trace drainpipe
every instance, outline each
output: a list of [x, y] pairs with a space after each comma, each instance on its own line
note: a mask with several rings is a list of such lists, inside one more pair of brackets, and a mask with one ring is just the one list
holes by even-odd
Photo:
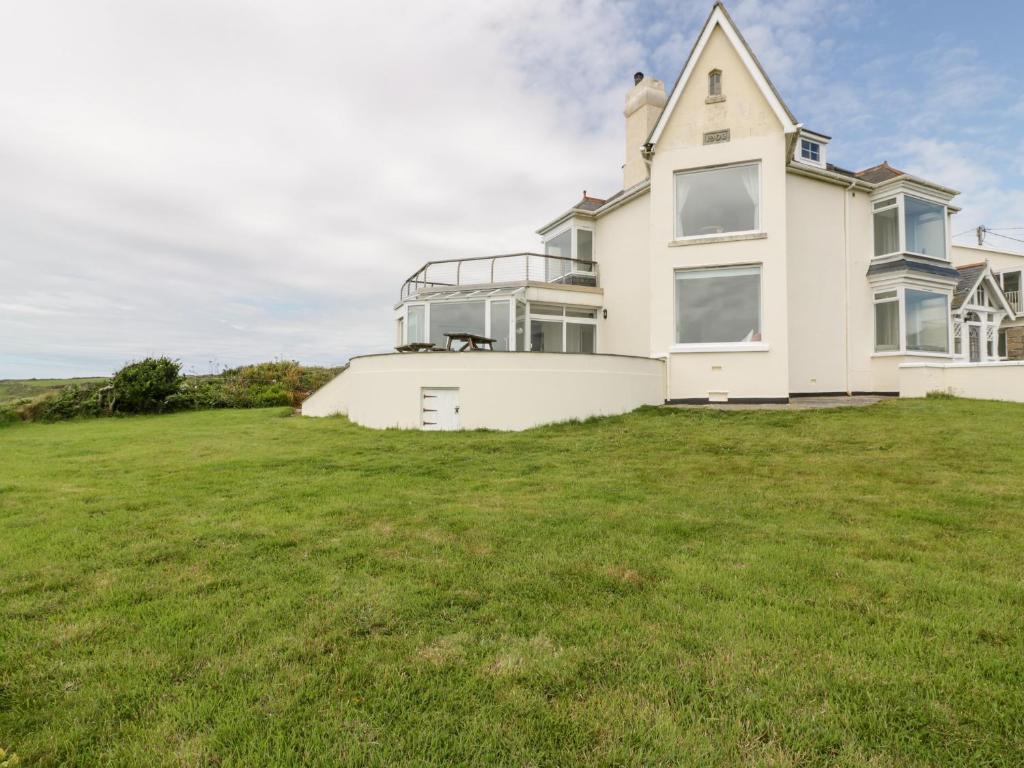
[[849, 293], [849, 267], [850, 256], [849, 233], [849, 200], [850, 194], [857, 182], [853, 180], [844, 192], [844, 274], [843, 278], [844, 294], [844, 354], [845, 390], [847, 394], [851, 394], [850, 377], [850, 361], [849, 357], [850, 341], [850, 332], [849, 325], [850, 321], [849, 308], [850, 304]]
[[669, 353], [652, 355], [652, 359], [660, 359], [665, 361], [665, 395], [664, 400], [667, 401], [670, 399], [671, 387], [671, 367], [670, 363], [671, 357]]

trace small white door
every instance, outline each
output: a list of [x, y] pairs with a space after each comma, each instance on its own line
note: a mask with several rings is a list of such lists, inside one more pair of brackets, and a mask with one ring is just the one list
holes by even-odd
[[421, 395], [421, 424], [423, 430], [440, 431], [459, 430], [459, 390], [455, 388], [423, 388]]

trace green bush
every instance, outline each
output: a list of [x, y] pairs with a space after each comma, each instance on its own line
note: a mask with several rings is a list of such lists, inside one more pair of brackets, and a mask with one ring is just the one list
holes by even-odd
[[146, 359], [126, 365], [113, 376], [110, 386], [109, 411], [120, 413], [158, 413], [165, 410], [168, 399], [179, 392], [182, 380], [180, 373], [181, 364], [166, 357]]
[[293, 361], [277, 361], [239, 367], [215, 376], [180, 376], [180, 363], [161, 356], [127, 364], [108, 381], [72, 383], [55, 392], [33, 400], [25, 399], [0, 407], [0, 424], [21, 420], [49, 422], [81, 417], [137, 413], [148, 413], [225, 408], [256, 408], [282, 406], [298, 407], [307, 396], [340, 373], [340, 368], [305, 367]]
[[94, 417], [104, 414], [104, 397], [110, 386], [103, 382], [91, 382], [82, 384], [70, 384], [57, 391], [35, 399], [24, 399], [4, 407], [0, 412], [0, 423], [19, 420], [29, 421], [52, 422], [81, 417]]
[[339, 369], [327, 368], [305, 367], [294, 361], [275, 361], [240, 367], [225, 371], [221, 376], [226, 399], [231, 402], [231, 407], [267, 407], [281, 405], [297, 407], [313, 392], [336, 375]]

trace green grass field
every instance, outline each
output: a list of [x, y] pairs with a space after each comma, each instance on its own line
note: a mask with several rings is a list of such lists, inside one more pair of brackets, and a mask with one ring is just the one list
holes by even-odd
[[32, 766], [387, 766], [466, 765], [551, 766], [1021, 766], [1024, 752], [1024, 406], [927, 399], [888, 402], [866, 409], [807, 412], [736, 412], [648, 409], [626, 416], [517, 434], [372, 432], [338, 419], [289, 418], [283, 410], [223, 411], [0, 427], [0, 744]]
[[51, 379], [0, 379], [0, 406], [26, 399], [34, 399], [57, 391], [69, 384], [82, 384], [105, 381], [101, 376], [93, 378]]

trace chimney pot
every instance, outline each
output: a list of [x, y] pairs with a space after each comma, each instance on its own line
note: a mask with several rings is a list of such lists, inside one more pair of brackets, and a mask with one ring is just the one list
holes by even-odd
[[634, 75], [634, 84], [637, 85], [645, 78], [643, 72], [636, 72]]

